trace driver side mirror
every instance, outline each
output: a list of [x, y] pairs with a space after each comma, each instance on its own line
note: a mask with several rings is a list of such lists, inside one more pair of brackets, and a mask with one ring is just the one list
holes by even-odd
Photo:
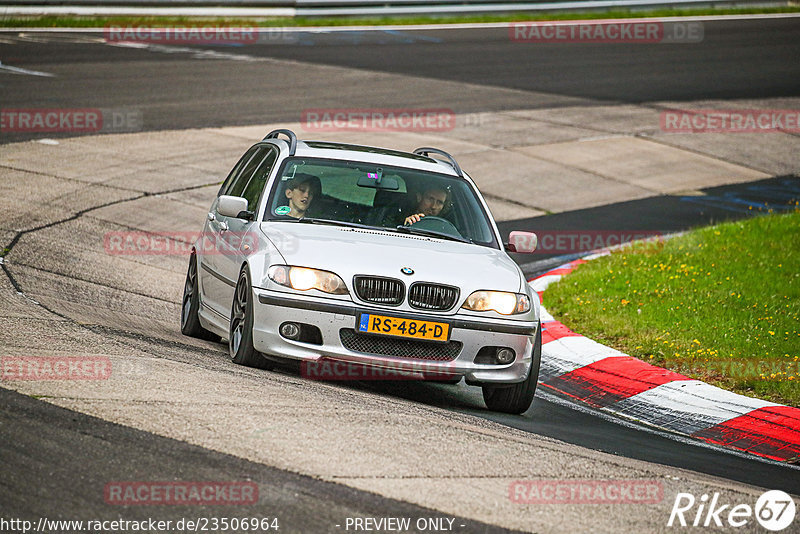
[[223, 195], [218, 198], [217, 210], [219, 214], [228, 217], [249, 219], [248, 215], [252, 215], [247, 211], [248, 203], [246, 198]]
[[536, 234], [531, 232], [513, 231], [509, 235], [509, 242], [505, 247], [508, 252], [525, 253], [533, 253], [537, 247], [538, 243], [538, 238]]

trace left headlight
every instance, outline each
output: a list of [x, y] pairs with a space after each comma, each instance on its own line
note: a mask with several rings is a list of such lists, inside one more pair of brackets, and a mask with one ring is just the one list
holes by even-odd
[[316, 289], [331, 294], [349, 294], [344, 282], [339, 276], [331, 272], [309, 268], [283, 265], [274, 265], [269, 268], [268, 273], [269, 278], [274, 282], [280, 285], [294, 289], [304, 291], [311, 289]]
[[506, 315], [519, 314], [528, 312], [531, 308], [530, 298], [525, 294], [482, 290], [473, 292], [466, 300], [462, 308], [474, 311], [486, 311], [493, 310], [501, 314]]

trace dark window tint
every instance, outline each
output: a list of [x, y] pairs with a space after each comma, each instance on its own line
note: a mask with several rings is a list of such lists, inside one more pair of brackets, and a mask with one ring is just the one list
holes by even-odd
[[248, 163], [259, 148], [258, 146], [253, 146], [243, 155], [231, 171], [223, 183], [218, 192], [218, 196], [226, 194], [234, 180], [240, 173], [243, 167]]
[[270, 148], [267, 153], [263, 158], [260, 164], [245, 187], [241, 196], [248, 200], [248, 211], [254, 212], [257, 207], [259, 199], [277, 158], [278, 152], [276, 148]]
[[245, 189], [250, 180], [269, 149], [265, 147], [258, 147], [258, 149], [250, 160], [243, 168], [239, 176], [235, 178], [229, 190], [226, 194], [231, 196], [242, 197]]

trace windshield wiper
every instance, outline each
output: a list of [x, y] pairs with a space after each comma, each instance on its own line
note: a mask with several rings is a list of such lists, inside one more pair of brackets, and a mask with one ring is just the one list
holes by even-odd
[[470, 239], [454, 236], [450, 234], [441, 233], [434, 231], [414, 228], [410, 226], [401, 225], [396, 227], [397, 232], [407, 233], [450, 240], [465, 243], [474, 244], [474, 242]]
[[289, 222], [316, 224], [325, 224], [337, 226], [371, 229], [374, 227], [357, 223], [319, 218], [302, 217], [297, 219], [293, 218], [282, 219], [269, 219], [274, 221]]

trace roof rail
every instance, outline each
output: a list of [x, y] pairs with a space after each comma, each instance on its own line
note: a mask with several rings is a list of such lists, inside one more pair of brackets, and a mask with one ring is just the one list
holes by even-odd
[[414, 150], [413, 153], [417, 155], [422, 155], [430, 158], [429, 154], [434, 154], [442, 156], [447, 159], [457, 174], [459, 176], [463, 178], [463, 173], [459, 165], [453, 156], [446, 152], [442, 150], [430, 147], [421, 147]]
[[279, 134], [283, 134], [289, 137], [289, 156], [294, 156], [295, 154], [297, 143], [297, 139], [296, 134], [292, 131], [288, 129], [277, 129], [272, 131], [265, 136], [263, 140], [273, 138], [278, 139]]

